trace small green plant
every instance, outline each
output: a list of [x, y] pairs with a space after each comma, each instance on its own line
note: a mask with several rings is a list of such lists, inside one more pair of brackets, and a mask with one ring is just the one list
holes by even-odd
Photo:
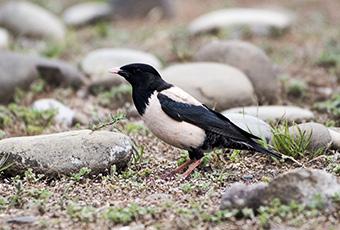
[[335, 94], [331, 99], [323, 102], [318, 103], [314, 106], [319, 110], [321, 111], [325, 111], [328, 113], [332, 114], [334, 117], [339, 118], [340, 118], [340, 94]]
[[124, 208], [118, 207], [111, 207], [106, 210], [103, 214], [104, 218], [117, 224], [128, 224], [135, 220], [139, 219], [138, 218], [148, 214], [152, 214], [154, 211], [153, 209], [139, 206], [139, 205], [133, 203]]
[[95, 208], [88, 206], [81, 206], [77, 204], [71, 203], [66, 207], [67, 213], [72, 219], [79, 221], [88, 223], [91, 222], [95, 221], [96, 217], [96, 212]]
[[311, 132], [306, 132], [302, 131], [298, 126], [297, 129], [297, 134], [291, 134], [289, 131], [288, 122], [285, 122], [283, 125], [273, 128], [272, 132], [273, 134], [273, 145], [276, 150], [281, 153], [288, 156], [292, 156], [294, 158], [299, 157], [303, 157], [307, 151], [307, 149], [310, 143], [312, 134]]
[[19, 208], [23, 207], [24, 203], [24, 197], [23, 199], [24, 191], [23, 184], [21, 179], [20, 176], [17, 176], [13, 178], [13, 180], [14, 186], [16, 190], [14, 195], [10, 196], [9, 201], [12, 207], [13, 206]]
[[25, 126], [25, 130], [27, 134], [38, 134], [42, 133], [44, 129], [48, 127], [53, 123], [54, 117], [58, 111], [54, 110], [48, 110], [40, 111], [30, 108], [22, 106], [13, 103], [8, 106], [9, 110], [17, 120], [19, 120], [23, 122]]
[[130, 85], [124, 84], [119, 85], [121, 86], [112, 87], [110, 91], [99, 93], [98, 97], [99, 103], [100, 105], [105, 107], [114, 108], [119, 107], [125, 103], [131, 100], [132, 88]]
[[126, 119], [126, 115], [123, 113], [119, 113], [112, 115], [112, 114], [107, 118], [104, 120], [96, 122], [98, 124], [91, 124], [89, 128], [93, 131], [95, 131], [99, 130], [108, 126], [112, 126], [119, 122], [120, 121]]
[[339, 204], [340, 204], [340, 192], [337, 192], [333, 194], [332, 197], [331, 196], [333, 202]]
[[191, 193], [189, 192], [193, 191], [194, 187], [190, 182], [186, 183], [185, 183], [180, 186], [180, 189], [185, 193]]
[[180, 157], [177, 161], [177, 165], [179, 166], [186, 162], [189, 158], [188, 153], [186, 151], [182, 151], [180, 154]]
[[132, 164], [135, 166], [142, 162], [143, 157], [145, 152], [144, 150], [144, 146], [136, 147], [136, 145], [134, 142], [133, 147], [133, 155]]
[[340, 175], [340, 164], [335, 164], [333, 167], [332, 171], [337, 175]]
[[305, 82], [301, 80], [295, 79], [289, 80], [286, 86], [286, 90], [288, 94], [289, 95], [295, 97], [300, 98], [304, 96], [307, 90], [307, 86]]
[[98, 22], [97, 24], [96, 22], [95, 29], [97, 33], [100, 38], [106, 38], [109, 34], [110, 30], [110, 26], [109, 23], [105, 22]]
[[329, 68], [336, 67], [340, 65], [340, 44], [338, 40], [336, 39], [332, 39], [327, 42], [322, 53], [321, 53], [319, 58], [316, 63], [320, 66], [324, 67], [325, 68]]
[[92, 170], [91, 169], [86, 167], [82, 167], [79, 171], [80, 172], [71, 174], [71, 179], [77, 182], [80, 182], [82, 180], [91, 173]]
[[53, 42], [46, 45], [48, 46], [43, 50], [41, 54], [46, 57], [51, 58], [55, 58], [60, 57], [63, 52], [65, 48], [65, 45], [58, 43]]
[[257, 210], [258, 212], [258, 219], [260, 223], [261, 226], [267, 226], [270, 220], [276, 217], [281, 218], [279, 219], [284, 219], [288, 217], [293, 217], [298, 215], [306, 208], [301, 204], [296, 203], [298, 202], [293, 201], [288, 204], [282, 204], [280, 200], [279, 199], [275, 199], [267, 206], [262, 206]]
[[131, 123], [127, 123], [124, 127], [125, 130], [127, 134], [134, 134], [141, 133], [146, 134], [148, 129], [146, 129], [146, 127], [144, 125], [140, 124], [133, 122], [135, 123], [129, 122]]
[[8, 202], [6, 198], [2, 197], [0, 197], [0, 210], [4, 209], [8, 206]]
[[45, 201], [49, 199], [49, 198], [52, 194], [51, 192], [44, 188], [42, 189], [34, 189], [30, 191], [29, 190], [29, 195], [34, 198], [39, 200], [43, 200]]
[[10, 154], [5, 154], [1, 156], [0, 161], [0, 175], [7, 169], [11, 167], [13, 163], [8, 163], [9, 155]]
[[45, 81], [41, 79], [39, 79], [37, 80], [31, 84], [30, 89], [32, 92], [36, 94], [41, 93], [43, 92], [46, 85]]
[[0, 128], [3, 128], [12, 124], [13, 120], [11, 116], [11, 114], [9, 110], [5, 107], [4, 106], [0, 106]]
[[240, 160], [240, 156], [241, 150], [232, 150], [232, 154], [230, 156], [230, 160], [233, 162], [239, 162]]
[[24, 177], [23, 179], [28, 182], [33, 183], [35, 183], [41, 180], [44, 176], [45, 175], [41, 174], [36, 175], [30, 167], [29, 169], [27, 169], [24, 173]]

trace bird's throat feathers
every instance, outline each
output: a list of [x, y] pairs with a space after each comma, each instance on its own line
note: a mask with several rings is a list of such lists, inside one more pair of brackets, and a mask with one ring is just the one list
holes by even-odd
[[132, 95], [135, 106], [138, 112], [141, 116], [143, 115], [151, 97], [154, 93], [157, 93], [170, 88], [174, 86], [162, 80], [162, 82], [158, 83], [155, 85], [151, 87], [143, 88], [145, 87], [133, 87], [133, 90]]

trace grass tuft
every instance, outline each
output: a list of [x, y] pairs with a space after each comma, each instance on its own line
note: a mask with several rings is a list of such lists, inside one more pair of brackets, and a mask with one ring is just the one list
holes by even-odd
[[298, 127], [297, 126], [298, 131], [298, 135], [292, 135], [289, 131], [289, 129], [288, 122], [285, 122], [285, 123], [277, 127], [273, 128], [272, 133], [273, 133], [273, 137], [272, 142], [275, 149], [279, 152], [285, 155], [293, 157], [293, 158], [302, 157], [307, 153], [307, 149], [311, 141], [312, 133], [312, 132], [306, 133], [308, 132], [303, 131]]

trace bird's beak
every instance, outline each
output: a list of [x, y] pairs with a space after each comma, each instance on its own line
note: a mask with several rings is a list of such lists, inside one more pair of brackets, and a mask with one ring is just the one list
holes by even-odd
[[116, 67], [117, 68], [112, 68], [109, 72], [113, 74], [120, 74], [118, 73], [122, 70], [120, 68]]

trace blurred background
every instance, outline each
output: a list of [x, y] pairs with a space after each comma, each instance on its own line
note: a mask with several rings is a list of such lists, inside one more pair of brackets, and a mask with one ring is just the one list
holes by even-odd
[[[233, 211], [219, 212], [222, 191], [236, 181], [248, 183], [267, 182], [283, 173], [294, 169], [297, 165], [275, 162], [264, 156], [251, 153], [242, 154], [238, 151], [216, 151], [206, 155], [203, 167], [192, 176], [191, 181], [183, 183], [179, 180], [164, 181], [159, 176], [187, 158], [187, 153], [171, 147], [156, 139], [143, 125], [131, 100], [131, 87], [119, 77], [107, 73], [111, 68], [135, 62], [148, 63], [155, 67], [166, 80], [182, 88], [203, 102], [222, 113], [240, 127], [262, 138], [264, 143], [271, 143], [275, 149], [300, 161], [308, 167], [321, 169], [340, 177], [340, 0], [103, 0], [93, 1], [71, 0], [0, 0], [0, 155], [0, 224], [29, 223], [38, 228], [94, 228], [129, 224], [143, 227], [123, 229], [143, 229], [151, 225], [162, 229], [187, 228], [215, 229], [267, 227], [270, 221], [288, 217], [310, 229], [316, 226], [309, 226], [312, 216], [320, 229], [326, 229], [329, 223], [338, 226], [336, 214], [327, 219], [319, 216], [320, 199], [310, 201], [313, 208], [303, 213], [299, 206], [281, 206], [278, 202], [257, 216], [247, 208], [240, 220]], [[322, 175], [308, 184], [301, 183], [301, 191], [330, 191], [329, 184], [339, 191], [332, 176], [328, 185]], [[300, 175], [293, 173], [299, 179], [283, 180], [290, 184], [279, 183], [282, 188], [299, 185]], [[88, 128], [109, 130], [114, 132], [88, 132]], [[308, 189], [316, 184], [318, 180], [326, 188]], [[116, 166], [126, 166], [124, 171], [117, 173]], [[134, 140], [135, 150], [133, 155], [130, 139]], [[54, 134], [42, 138], [38, 134]], [[64, 176], [55, 178], [53, 172]], [[30, 136], [27, 138], [11, 138], [18, 136]], [[10, 168], [5, 165], [10, 158]], [[282, 214], [274, 210], [286, 210]], [[9, 177], [19, 174], [24, 176]]]

